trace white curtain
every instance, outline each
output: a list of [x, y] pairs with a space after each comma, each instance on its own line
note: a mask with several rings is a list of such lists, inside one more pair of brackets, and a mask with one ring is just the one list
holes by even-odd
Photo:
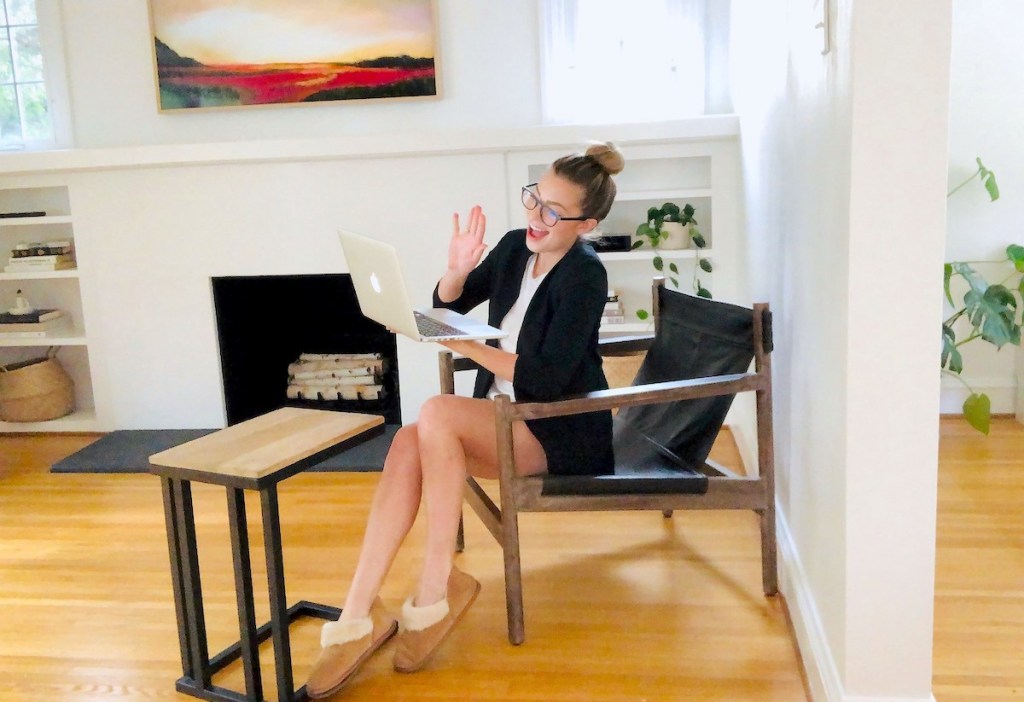
[[705, 22], [707, 0], [631, 0], [627, 2], [610, 2], [606, 0], [541, 0], [542, 96], [545, 123], [610, 123], [655, 121], [703, 114], [705, 106]]

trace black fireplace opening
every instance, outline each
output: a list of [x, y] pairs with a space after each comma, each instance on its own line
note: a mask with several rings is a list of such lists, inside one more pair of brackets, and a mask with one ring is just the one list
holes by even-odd
[[282, 407], [302, 407], [383, 415], [386, 424], [401, 425], [398, 358], [395, 334], [361, 314], [349, 274], [312, 275], [232, 276], [211, 278], [228, 426]]

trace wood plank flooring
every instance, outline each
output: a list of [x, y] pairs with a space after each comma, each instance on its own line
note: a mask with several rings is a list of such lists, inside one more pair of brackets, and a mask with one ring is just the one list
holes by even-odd
[[[589, 701], [649, 700], [794, 701], [806, 699], [781, 599], [765, 599], [760, 591], [757, 525], [753, 514], [689, 512], [665, 520], [655, 513], [525, 515], [521, 518], [527, 639], [522, 647], [507, 644], [500, 553], [481, 525], [467, 514], [467, 549], [458, 562], [484, 583], [480, 599], [428, 669], [410, 676], [392, 673], [387, 649], [373, 659], [336, 700], [570, 700]], [[162, 508], [157, 478], [147, 475], [51, 475], [47, 466], [94, 440], [95, 436], [5, 436], [0, 440], [0, 700], [187, 700], [172, 687], [181, 670], [169, 579]], [[1024, 426], [998, 419], [990, 438], [976, 436], [956, 419], [942, 420], [934, 689], [938, 702], [1022, 699], [1024, 668], [1019, 637], [1024, 630], [1024, 458]], [[339, 604], [353, 565], [376, 475], [315, 473], [285, 480], [280, 490], [289, 602], [303, 598]], [[237, 639], [224, 490], [210, 486], [194, 487], [210, 647], [215, 651]], [[418, 569], [422, 530], [417, 523], [381, 595], [395, 609], [410, 590]], [[301, 683], [316, 652], [319, 622], [306, 619], [291, 628], [295, 677]], [[248, 500], [259, 621], [268, 619], [257, 500]], [[262, 652], [266, 699], [276, 699], [270, 644]], [[242, 689], [238, 666], [215, 678], [218, 684]]]

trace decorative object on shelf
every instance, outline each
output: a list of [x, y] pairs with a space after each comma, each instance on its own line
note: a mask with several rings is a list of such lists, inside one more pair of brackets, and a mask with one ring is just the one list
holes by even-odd
[[57, 348], [51, 346], [45, 356], [15, 363], [0, 367], [0, 420], [11, 422], [37, 422], [60, 418], [72, 412], [75, 406], [74, 383], [56, 358]]
[[[14, 317], [23, 319], [35, 312], [35, 310], [23, 295], [21, 289], [17, 289], [14, 306], [8, 310], [8, 314]], [[39, 321], [37, 318], [35, 321]]]
[[632, 239], [629, 234], [608, 234], [600, 233], [589, 240], [595, 251], [600, 252], [626, 252], [631, 249]]
[[[655, 252], [652, 264], [658, 272], [664, 272], [665, 262], [658, 250], [679, 249], [684, 248], [691, 242], [696, 248], [695, 262], [693, 276], [693, 291], [697, 295], [711, 300], [713, 294], [700, 282], [699, 271], [710, 273], [714, 270], [711, 262], [699, 254], [706, 246], [706, 240], [696, 226], [695, 209], [688, 203], [681, 209], [675, 203], [667, 202], [660, 207], [652, 207], [648, 209], [647, 220], [639, 225], [636, 230], [637, 240], [632, 244], [632, 249], [637, 249], [648, 243]], [[679, 270], [676, 262], [668, 262], [669, 280], [675, 288], [679, 289]], [[637, 310], [637, 317], [644, 321], [650, 316], [647, 310]]]
[[[954, 311], [942, 324], [941, 371], [958, 379], [968, 390], [970, 394], [963, 404], [964, 417], [972, 427], [985, 434], [989, 433], [991, 402], [986, 393], [977, 393], [962, 377], [963, 359], [958, 348], [978, 338], [1000, 348], [1007, 344], [1020, 346], [1024, 311], [1024, 246], [1013, 244], [1006, 248], [1006, 258], [1000, 261], [956, 261], [944, 263], [944, 288], [946, 298]], [[999, 192], [994, 173], [986, 168], [978, 157], [978, 170], [948, 193], [947, 198], [978, 177], [989, 195], [991, 202], [999, 199]], [[990, 283], [971, 265], [1008, 263], [1012, 271], [997, 283]], [[950, 287], [954, 276], [960, 277], [969, 287], [960, 306], [953, 299]], [[962, 319], [969, 325], [967, 337], [957, 341], [954, 324]]]
[[623, 305], [616, 290], [609, 289], [606, 304], [602, 315], [601, 322], [602, 325], [608, 325], [621, 324], [625, 323], [625, 313]]
[[317, 102], [381, 98], [436, 97], [437, 15], [436, 0], [377, 0], [372, 3], [337, 2], [330, 0], [303, 3], [301, 13], [290, 0], [209, 0], [200, 4], [185, 4], [177, 0], [149, 0], [160, 110], [167, 110]]

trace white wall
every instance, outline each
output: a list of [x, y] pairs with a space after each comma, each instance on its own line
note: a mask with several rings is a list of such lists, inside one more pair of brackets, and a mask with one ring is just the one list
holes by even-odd
[[[814, 3], [794, 0], [737, 0], [734, 5], [734, 102], [741, 119], [747, 233], [751, 249], [753, 297], [770, 299], [776, 314], [776, 423], [783, 583], [816, 700], [930, 700], [938, 382], [934, 370], [936, 333], [928, 313], [909, 320], [902, 309], [937, 310], [943, 240], [950, 10], [947, 3], [836, 0], [832, 5], [832, 51], [825, 57]], [[888, 281], [908, 281], [897, 296]]]
[[445, 0], [437, 3], [439, 17], [441, 93], [443, 99], [408, 101], [397, 111], [393, 101], [355, 101], [287, 107], [253, 107], [219, 110], [157, 112], [153, 47], [146, 0], [58, 0], [62, 3], [67, 63], [71, 88], [73, 138], [77, 148], [309, 137], [338, 138], [374, 133], [419, 132], [486, 126], [497, 128], [533, 125], [539, 123], [538, 54], [537, 16], [535, 2], [487, 3], [471, 0]]
[[[949, 186], [951, 190], [974, 172], [978, 156], [996, 174], [1003, 196], [993, 204], [976, 180], [949, 199], [946, 260], [986, 261], [1003, 258], [1006, 246], [1011, 243], [1024, 245], [1024, 151], [1024, 133], [1019, 126], [1024, 109], [1024, 56], [1019, 43], [1024, 33], [1024, 4], [1007, 0], [954, 0], [954, 21], [951, 86]], [[964, 377], [976, 391], [989, 393], [995, 412], [1013, 412], [1014, 355], [1022, 353], [1009, 345], [999, 352], [989, 344], [977, 340], [961, 348], [965, 364]], [[943, 378], [942, 411], [959, 412], [968, 392], [955, 378]], [[1001, 280], [1010, 268], [983, 264], [977, 267], [992, 281]], [[966, 326], [956, 326], [959, 337], [964, 339]], [[945, 317], [952, 311], [947, 305]]]

